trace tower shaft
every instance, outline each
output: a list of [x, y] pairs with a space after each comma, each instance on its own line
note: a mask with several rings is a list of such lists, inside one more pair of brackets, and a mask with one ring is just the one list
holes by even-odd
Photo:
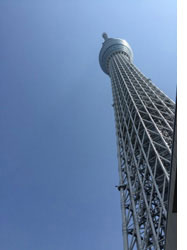
[[105, 57], [106, 62], [100, 62], [103, 69], [110, 76], [112, 85], [113, 103], [115, 118], [118, 157], [119, 187], [121, 200], [122, 226], [124, 249], [138, 249], [142, 250], [153, 249], [164, 249], [165, 243], [168, 195], [172, 145], [175, 104], [134, 66], [130, 57], [131, 55], [126, 51], [119, 49], [111, 53], [105, 49], [110, 56], [106, 57], [106, 53], [102, 52]]
[[127, 61], [123, 54], [119, 52], [110, 59], [109, 66], [109, 72], [112, 82], [112, 89], [114, 105], [118, 152], [119, 170], [120, 181], [119, 186], [121, 198], [124, 244], [127, 249], [136, 249], [135, 246], [139, 249], [163, 249], [165, 242], [165, 232], [167, 212], [167, 204], [172, 142], [174, 114], [174, 103], [167, 97], [139, 72], [134, 65]]

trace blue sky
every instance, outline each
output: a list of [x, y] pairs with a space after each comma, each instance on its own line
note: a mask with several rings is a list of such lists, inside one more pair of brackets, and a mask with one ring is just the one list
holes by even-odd
[[0, 176], [0, 249], [5, 250], [105, 250], [122, 249], [122, 239], [120, 205], [119, 193], [114, 186], [118, 183], [116, 142], [110, 78], [102, 72], [99, 65], [98, 56], [103, 40], [101, 36], [103, 31], [107, 32], [109, 37], [117, 37], [126, 39], [133, 49], [135, 65], [162, 90], [175, 101], [176, 89], [176, 1], [148, 0], [97, 0], [93, 1], [79, 0], [35, 0], [31, 1], [21, 0], [0, 0], [0, 28], [1, 32], [0, 49], [1, 62], [0, 71], [0, 91], [1, 113], [0, 134], [1, 138], [0, 155], [1, 159]]

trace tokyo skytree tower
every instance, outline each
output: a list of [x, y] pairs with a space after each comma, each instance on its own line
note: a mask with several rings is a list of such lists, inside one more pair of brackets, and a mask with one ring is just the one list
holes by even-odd
[[122, 219], [122, 224], [123, 242], [124, 250], [131, 249], [147, 250], [148, 249], [164, 249], [166, 238], [166, 227], [168, 203], [171, 158], [172, 152], [173, 129], [175, 110], [175, 103], [171, 100], [135, 67], [133, 63], [133, 53], [131, 48], [125, 40], [109, 38], [106, 33], [103, 33], [104, 42], [100, 52], [99, 59], [100, 65], [102, 69], [111, 79], [116, 130], [118, 159], [119, 183], [118, 188], [120, 192]]

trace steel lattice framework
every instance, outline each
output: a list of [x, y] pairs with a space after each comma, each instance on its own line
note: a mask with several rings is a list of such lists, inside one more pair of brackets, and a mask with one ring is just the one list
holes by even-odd
[[108, 38], [105, 32], [103, 36], [105, 40], [100, 53], [100, 64], [104, 72], [110, 76], [112, 84], [113, 104], [115, 116], [117, 144], [118, 158], [119, 184], [118, 188], [120, 192], [122, 217], [122, 227], [124, 247], [125, 250], [130, 249], [164, 249], [165, 241], [165, 234], [167, 214], [167, 207], [172, 144], [175, 104], [135, 67], [132, 62], [133, 55], [130, 47], [125, 40]]

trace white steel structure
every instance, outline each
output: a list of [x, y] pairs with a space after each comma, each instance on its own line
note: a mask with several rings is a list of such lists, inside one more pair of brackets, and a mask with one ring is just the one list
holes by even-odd
[[109, 38], [105, 32], [103, 35], [104, 41], [99, 57], [100, 65], [103, 71], [110, 76], [112, 85], [113, 103], [115, 117], [118, 158], [119, 184], [118, 188], [120, 192], [122, 217], [122, 226], [124, 250], [131, 249], [147, 250], [148, 249], [164, 249], [165, 243], [168, 197], [168, 192], [170, 171], [173, 128], [175, 108], [175, 103], [171, 100], [162, 92], [133, 65], [133, 51], [125, 40]]

